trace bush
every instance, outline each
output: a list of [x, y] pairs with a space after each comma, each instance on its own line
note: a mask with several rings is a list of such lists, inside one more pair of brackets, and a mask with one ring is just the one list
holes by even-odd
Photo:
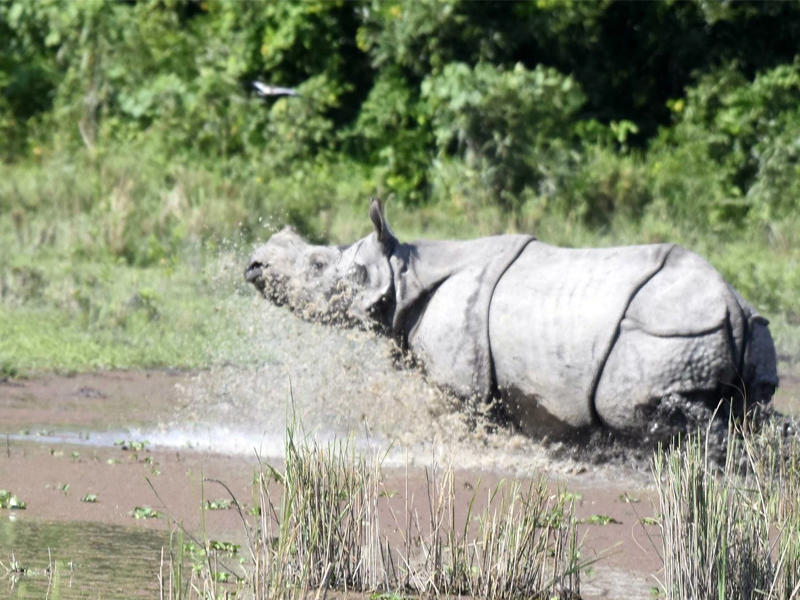
[[797, 141], [800, 137], [800, 111], [795, 100], [800, 90], [800, 67], [795, 64], [780, 66], [757, 75], [753, 81], [748, 81], [733, 64], [700, 79], [697, 85], [687, 90], [687, 97], [669, 103], [676, 118], [675, 126], [664, 130], [649, 152], [648, 159], [656, 205], [664, 212], [666, 217], [717, 229], [727, 229], [761, 225], [795, 214], [798, 209], [797, 193], [798, 153]]
[[422, 94], [429, 104], [439, 158], [458, 155], [463, 161], [466, 168], [478, 175], [481, 186], [491, 191], [496, 202], [504, 208], [512, 211], [519, 208], [519, 196], [524, 188], [543, 189], [553, 185], [554, 173], [569, 157], [573, 118], [583, 103], [584, 97], [577, 82], [553, 69], [539, 66], [531, 72], [519, 63], [511, 70], [481, 62], [472, 68], [462, 63], [447, 64], [441, 74], [429, 76], [422, 84]]

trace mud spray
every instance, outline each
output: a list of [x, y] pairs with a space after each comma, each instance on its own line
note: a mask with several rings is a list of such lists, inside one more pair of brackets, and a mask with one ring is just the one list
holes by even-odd
[[217, 310], [224, 311], [226, 326], [237, 333], [233, 342], [223, 343], [211, 338], [207, 341], [212, 368], [198, 372], [178, 386], [174, 418], [157, 432], [148, 433], [153, 443], [190, 445], [205, 450], [280, 458], [287, 425], [294, 417], [308, 434], [319, 441], [348, 438], [358, 450], [381, 453], [385, 466], [457, 463], [458, 468], [524, 476], [543, 469], [564, 474], [596, 469], [566, 458], [554, 459], [553, 449], [487, 419], [480, 407], [458, 399], [427, 382], [421, 371], [403, 364], [393, 340], [366, 331], [342, 329], [303, 321], [286, 309], [271, 305], [244, 282], [241, 273], [250, 248], [229, 248], [218, 254], [214, 263], [205, 266], [207, 279], [221, 298]]

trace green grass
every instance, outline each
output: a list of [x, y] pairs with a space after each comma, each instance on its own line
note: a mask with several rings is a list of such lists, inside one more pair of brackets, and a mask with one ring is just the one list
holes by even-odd
[[313, 200], [298, 184], [287, 190], [292, 175], [265, 184], [244, 165], [237, 165], [233, 176], [196, 166], [165, 166], [148, 159], [146, 154], [130, 151], [103, 158], [102, 163], [83, 156], [37, 164], [0, 165], [0, 377], [22, 376], [41, 371], [78, 371], [99, 369], [155, 367], [196, 368], [219, 362], [240, 362], [265, 358], [248, 355], [240, 318], [243, 309], [256, 295], [241, 275], [253, 239], [266, 239], [275, 228], [291, 220], [318, 237], [325, 227], [324, 203]]
[[222, 338], [222, 343], [233, 334], [225, 332], [226, 324], [225, 318], [202, 304], [202, 298], [195, 296], [190, 301], [158, 301], [163, 308], [160, 319], [155, 321], [121, 301], [112, 306], [108, 321], [95, 320], [87, 323], [81, 310], [64, 310], [53, 306], [23, 307], [12, 310], [4, 308], [0, 314], [0, 336], [6, 341], [0, 354], [0, 363], [9, 374], [16, 374], [47, 370], [67, 371], [160, 366], [187, 368], [202, 366], [210, 363], [209, 340]]
[[[312, 239], [348, 243], [370, 232], [366, 200], [375, 187], [368, 173], [352, 165], [340, 164], [262, 179], [257, 166], [233, 161], [210, 168], [197, 164], [163, 164], [134, 149], [121, 149], [98, 160], [82, 154], [0, 167], [0, 379], [39, 372], [152, 367], [199, 368], [218, 362], [239, 363], [260, 359], [248, 353], [247, 330], [240, 317], [255, 295], [240, 277], [251, 246], [289, 221]], [[402, 241], [424, 237], [462, 238], [518, 231], [532, 232], [545, 242], [573, 247], [669, 241], [679, 242], [707, 257], [770, 321], [780, 354], [794, 359], [800, 355], [800, 317], [795, 300], [800, 296], [800, 220], [777, 222], [767, 231], [701, 231], [646, 214], [641, 221], [621, 214], [600, 226], [590, 227], [577, 218], [565, 218], [534, 197], [523, 203], [517, 215], [506, 214], [475, 190], [467, 189], [411, 208], [389, 199], [388, 218]]]
[[[226, 360], [241, 360], [247, 346], [240, 343], [244, 333], [238, 316], [255, 295], [241, 280], [243, 254], [234, 250], [212, 252], [203, 248], [185, 248], [182, 254], [148, 267], [132, 266], [104, 255], [63, 260], [69, 249], [61, 245], [53, 247], [36, 247], [10, 254], [11, 260], [0, 266], [1, 299], [0, 308], [0, 376], [24, 375], [42, 371], [73, 371], [141, 367], [195, 368]], [[7, 237], [0, 241], [0, 248], [11, 246]]]

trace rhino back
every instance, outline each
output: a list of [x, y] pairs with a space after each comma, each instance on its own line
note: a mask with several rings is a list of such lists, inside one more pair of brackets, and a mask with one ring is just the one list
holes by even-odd
[[626, 318], [634, 322], [636, 326], [650, 334], [663, 337], [672, 336], [698, 335], [719, 328], [725, 321], [729, 313], [738, 321], [742, 320], [742, 310], [730, 288], [719, 273], [707, 261], [696, 254], [679, 247], [674, 247], [663, 267], [636, 295], [625, 314]]
[[575, 427], [582, 427], [597, 422], [592, 401], [597, 378], [608, 355], [620, 322], [636, 292], [659, 271], [674, 246], [656, 245], [598, 249], [566, 249], [536, 242], [530, 243], [497, 284], [490, 308], [489, 332], [496, 382], [500, 390], [514, 404], [508, 408], [525, 429], [527, 420], [541, 420], [543, 412], [557, 421]]

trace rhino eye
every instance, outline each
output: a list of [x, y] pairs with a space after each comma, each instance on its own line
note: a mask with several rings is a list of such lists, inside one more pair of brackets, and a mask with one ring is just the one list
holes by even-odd
[[360, 264], [355, 264], [348, 270], [348, 278], [355, 283], [359, 285], [365, 284], [367, 280], [367, 270], [365, 266]]
[[311, 256], [309, 259], [309, 265], [311, 269], [314, 274], [318, 274], [324, 270], [327, 265], [325, 261], [321, 257], [317, 256]]

